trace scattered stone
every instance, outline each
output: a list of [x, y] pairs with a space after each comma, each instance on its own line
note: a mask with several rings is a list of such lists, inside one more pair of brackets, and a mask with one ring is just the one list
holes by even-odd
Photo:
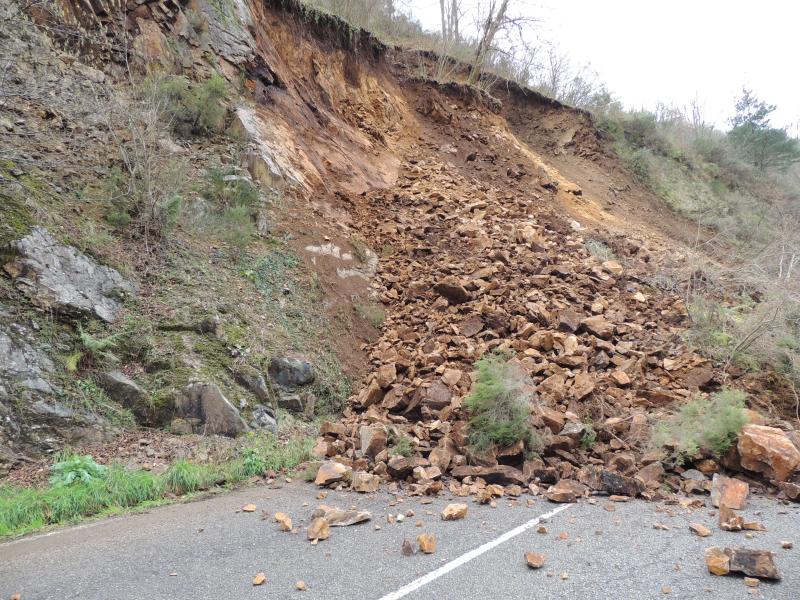
[[569, 480], [561, 479], [556, 485], [552, 486], [545, 492], [545, 496], [549, 501], [559, 503], [572, 503], [576, 502], [578, 497], [583, 496], [587, 489], [585, 485], [573, 480]]
[[295, 586], [298, 591], [307, 591], [307, 587], [306, 583], [302, 580], [300, 580], [296, 582]]
[[275, 520], [280, 526], [281, 531], [287, 532], [292, 530], [292, 521], [289, 515], [283, 512], [279, 512], [274, 515]]
[[327, 520], [323, 516], [312, 520], [307, 529], [307, 538], [312, 541], [317, 540], [325, 540], [329, 538], [330, 532], [330, 526]]
[[330, 461], [322, 464], [318, 470], [314, 481], [316, 485], [324, 487], [343, 481], [352, 474], [352, 468], [339, 462]]
[[468, 511], [468, 507], [466, 504], [458, 503], [451, 503], [446, 506], [442, 512], [441, 515], [442, 520], [447, 521], [451, 521], [464, 519], [466, 516]]
[[357, 472], [353, 474], [352, 489], [357, 492], [362, 493], [374, 493], [380, 488], [381, 478], [377, 475], [364, 472]]
[[254, 586], [259, 586], [263, 585], [266, 581], [266, 577], [265, 573], [261, 572], [259, 572], [254, 578], [252, 582], [253, 587]]
[[745, 577], [744, 580], [745, 585], [749, 587], [757, 587], [759, 586], [761, 582], [759, 579], [751, 577]]
[[421, 552], [425, 554], [431, 554], [435, 552], [437, 543], [436, 539], [433, 535], [429, 534], [420, 534], [417, 538], [417, 543]]
[[748, 576], [771, 579], [781, 579], [773, 560], [774, 553], [770, 551], [739, 548], [726, 548], [712, 547], [705, 550], [706, 566], [713, 575], [726, 575], [731, 572], [738, 572]]
[[745, 508], [747, 497], [749, 493], [749, 485], [745, 482], [738, 479], [728, 477], [715, 473], [712, 480], [711, 495], [712, 505], [718, 508], [721, 504], [735, 510], [741, 510]]
[[546, 559], [546, 555], [540, 553], [530, 552], [525, 553], [525, 558], [527, 566], [532, 569], [539, 569], [543, 567], [545, 563]]
[[349, 526], [369, 521], [372, 517], [371, 512], [352, 509], [344, 510], [322, 504], [312, 512], [312, 519], [324, 518], [330, 526], [339, 527]]
[[243, 506], [241, 510], [244, 512], [249, 513], [256, 512], [257, 508], [255, 504], [250, 503]]
[[792, 541], [784, 540], [785, 541], [781, 541], [781, 547], [788, 550], [793, 548], [793, 543]]
[[416, 546], [407, 538], [403, 540], [401, 548], [401, 552], [403, 556], [413, 556], [416, 552]]
[[719, 506], [719, 527], [726, 531], [741, 531], [744, 527], [744, 521], [742, 517], [724, 505]]
[[709, 528], [702, 524], [698, 523], [689, 523], [689, 529], [694, 533], [700, 537], [706, 537], [710, 536], [712, 532]]

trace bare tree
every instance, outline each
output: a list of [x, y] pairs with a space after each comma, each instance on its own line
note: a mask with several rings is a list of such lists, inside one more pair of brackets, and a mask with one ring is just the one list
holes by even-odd
[[493, 48], [494, 41], [499, 31], [510, 24], [507, 14], [510, 0], [490, 0], [486, 5], [485, 12], [480, 19], [479, 36], [474, 58], [468, 81], [471, 84], [475, 84], [483, 72], [486, 61]]

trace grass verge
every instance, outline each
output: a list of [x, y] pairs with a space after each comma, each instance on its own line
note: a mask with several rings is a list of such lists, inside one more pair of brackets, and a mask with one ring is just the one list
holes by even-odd
[[0, 485], [0, 538], [19, 536], [48, 526], [74, 523], [88, 517], [116, 514], [172, 502], [180, 498], [187, 499], [198, 492], [228, 489], [253, 477], [272, 471], [287, 471], [310, 458], [314, 437], [304, 436], [281, 441], [273, 436], [260, 437], [252, 436], [248, 446], [240, 450], [236, 458], [222, 464], [202, 464], [179, 460], [174, 463], [162, 474], [156, 475], [148, 471], [127, 469], [118, 464], [111, 465], [103, 474], [86, 481], [78, 479], [70, 485], [51, 485], [46, 488], [33, 488], [5, 485]]

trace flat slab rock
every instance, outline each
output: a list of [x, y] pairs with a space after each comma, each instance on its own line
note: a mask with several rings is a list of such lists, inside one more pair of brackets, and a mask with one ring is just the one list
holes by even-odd
[[5, 251], [11, 258], [4, 263], [3, 268], [14, 281], [16, 287], [22, 291], [35, 305], [64, 313], [95, 317], [107, 322], [113, 322], [122, 307], [122, 298], [136, 293], [136, 286], [124, 279], [116, 269], [101, 265], [91, 258], [79, 252], [76, 248], [58, 243], [45, 228], [34, 227], [30, 234], [9, 244]]

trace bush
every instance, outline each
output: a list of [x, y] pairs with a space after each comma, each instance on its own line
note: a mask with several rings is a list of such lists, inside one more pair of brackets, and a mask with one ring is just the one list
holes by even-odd
[[677, 413], [668, 418], [656, 428], [652, 440], [652, 445], [657, 448], [668, 448], [673, 459], [682, 464], [693, 457], [702, 449], [713, 453], [718, 456], [725, 454], [736, 439], [741, 429], [747, 422], [745, 407], [746, 394], [737, 390], [725, 389], [712, 395], [710, 399], [698, 397], [680, 407]]
[[96, 463], [90, 455], [81, 456], [75, 455], [68, 455], [62, 460], [52, 465], [51, 470], [50, 484], [54, 487], [68, 486], [81, 483], [90, 483], [96, 480], [105, 479], [107, 472], [107, 467]]
[[476, 381], [470, 394], [464, 399], [463, 408], [472, 415], [469, 424], [469, 443], [478, 451], [485, 450], [493, 444], [509, 446], [523, 440], [529, 449], [533, 449], [537, 444], [534, 431], [529, 424], [530, 407], [525, 388], [528, 384], [527, 378], [518, 367], [507, 362], [500, 355], [488, 355], [480, 359], [476, 364]]
[[259, 201], [258, 189], [249, 178], [239, 175], [236, 169], [219, 167], [208, 170], [206, 176], [202, 193], [212, 205], [213, 212], [210, 217], [212, 227], [225, 242], [234, 254], [238, 257], [242, 256], [256, 232], [254, 220]]
[[166, 113], [174, 130], [181, 134], [208, 134], [221, 131], [225, 124], [226, 109], [222, 103], [227, 93], [225, 80], [219, 74], [214, 74], [206, 82], [191, 84], [186, 78], [181, 76], [155, 79], [150, 82], [167, 101]]

